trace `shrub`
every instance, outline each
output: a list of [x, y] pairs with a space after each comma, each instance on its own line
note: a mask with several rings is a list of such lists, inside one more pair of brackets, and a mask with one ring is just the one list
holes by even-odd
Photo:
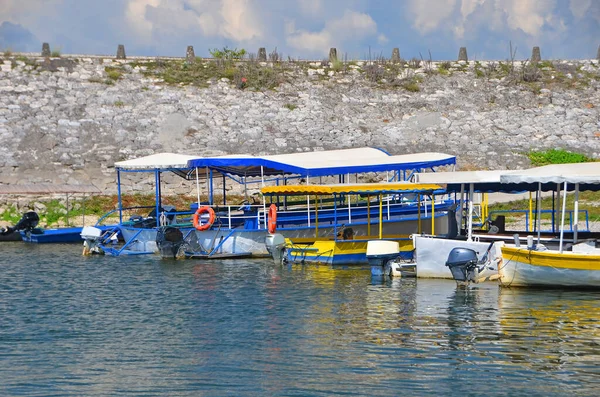
[[119, 68], [111, 67], [107, 66], [106, 68], [105, 66], [105, 72], [107, 73], [107, 77], [112, 80], [116, 81], [120, 79], [122, 75], [122, 70]]
[[593, 161], [593, 160], [582, 154], [571, 152], [561, 149], [552, 149], [545, 151], [532, 151], [527, 154], [533, 166], [539, 166], [551, 164], [560, 164], [577, 163]]
[[291, 111], [292, 111], [298, 108], [298, 106], [293, 104], [287, 103], [289, 104], [285, 104], [284, 107], [290, 110]]

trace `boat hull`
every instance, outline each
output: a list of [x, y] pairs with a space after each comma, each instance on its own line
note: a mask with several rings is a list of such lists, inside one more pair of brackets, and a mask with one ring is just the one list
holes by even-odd
[[51, 243], [77, 243], [81, 242], [81, 235], [82, 227], [73, 227], [71, 228], [43, 229], [42, 228], [41, 233], [35, 233], [20, 231], [23, 242], [44, 244]]
[[[428, 236], [414, 236], [416, 272], [418, 278], [432, 278], [453, 279], [451, 271], [446, 265], [447, 259], [452, 249], [459, 247], [471, 249], [476, 252], [480, 261], [489, 249], [488, 258], [494, 259], [500, 256], [500, 251], [496, 244], [490, 247], [490, 242], [469, 241], [463, 240], [439, 238]], [[490, 266], [486, 266], [478, 275], [478, 281], [486, 281], [492, 278], [497, 278], [497, 270], [494, 262], [490, 262]]]
[[552, 250], [540, 251], [530, 250], [525, 247], [504, 246], [501, 248], [502, 254], [502, 262], [499, 266], [500, 281], [502, 286], [529, 286], [552, 287], [600, 288], [600, 253], [559, 252]]
[[[318, 240], [314, 242], [306, 244], [296, 244], [288, 242], [285, 253], [285, 259], [288, 263], [299, 264], [314, 264], [336, 266], [368, 266], [369, 262], [367, 255], [367, 246], [368, 240], [356, 241], [334, 241]], [[390, 239], [388, 240], [398, 241], [400, 246], [399, 257], [406, 260], [412, 259], [413, 249], [412, 241], [407, 235], [403, 238]]]

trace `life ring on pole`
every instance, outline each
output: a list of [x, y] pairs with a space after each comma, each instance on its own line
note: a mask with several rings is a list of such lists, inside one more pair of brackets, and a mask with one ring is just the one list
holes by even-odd
[[268, 220], [267, 224], [269, 234], [274, 234], [276, 230], [277, 226], [277, 207], [275, 204], [271, 204], [268, 211]]
[[[203, 231], [209, 229], [213, 224], [215, 220], [215, 213], [213, 209], [209, 206], [202, 206], [196, 210], [193, 216], [193, 225], [195, 229], [199, 231]], [[203, 224], [200, 223], [200, 216], [205, 213], [209, 213], [209, 218], [207, 222]]]

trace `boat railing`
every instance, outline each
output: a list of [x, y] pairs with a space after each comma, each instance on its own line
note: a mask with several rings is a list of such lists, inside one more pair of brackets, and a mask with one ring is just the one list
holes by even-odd
[[[522, 222], [523, 216], [525, 221], [525, 231], [530, 232], [534, 231], [536, 227], [535, 223], [537, 214], [535, 211], [523, 210], [497, 210], [489, 212], [488, 220], [496, 219], [498, 215], [509, 216], [510, 218], [504, 221], [509, 224], [511, 220], [515, 223]], [[550, 209], [540, 211], [542, 216], [542, 232], [554, 232], [560, 229], [559, 223], [553, 215], [558, 213]], [[578, 223], [582, 221], [585, 225], [585, 228], [578, 228], [578, 231], [583, 232], [589, 232], [589, 215], [587, 210], [578, 210]], [[565, 231], [570, 232], [574, 232], [574, 219], [575, 211], [570, 210], [565, 212], [565, 216], [568, 218], [568, 222], [564, 222], [566, 226]], [[550, 225], [550, 228], [544, 229], [544, 225]]]

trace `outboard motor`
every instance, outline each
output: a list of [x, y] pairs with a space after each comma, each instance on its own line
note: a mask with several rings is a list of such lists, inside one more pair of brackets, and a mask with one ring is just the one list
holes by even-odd
[[466, 284], [470, 282], [476, 283], [480, 272], [485, 269], [485, 265], [488, 261], [488, 255], [494, 243], [492, 241], [485, 255], [484, 255], [480, 261], [477, 256], [477, 252], [469, 248], [457, 247], [452, 249], [449, 254], [447, 261], [445, 265], [450, 269], [453, 277], [457, 283]]
[[160, 253], [163, 258], [171, 258], [175, 259], [180, 256], [180, 248], [184, 245], [185, 241], [184, 242], [183, 234], [180, 229], [173, 227], [162, 227], [157, 230], [156, 242], [158, 249]]
[[286, 244], [284, 236], [278, 233], [273, 234], [268, 234], [265, 240], [267, 250], [273, 259], [276, 264], [282, 264], [284, 260], [284, 253]]
[[449, 254], [447, 261], [445, 265], [449, 268], [452, 273], [454, 279], [458, 282], [466, 283], [471, 282], [476, 282], [478, 258], [475, 251], [467, 248], [458, 247], [452, 249]]
[[38, 214], [34, 211], [29, 211], [24, 213], [22, 217], [16, 225], [12, 227], [9, 227], [1, 231], [2, 234], [8, 234], [17, 231], [21, 231], [32, 232], [37, 226], [39, 222], [39, 218]]

